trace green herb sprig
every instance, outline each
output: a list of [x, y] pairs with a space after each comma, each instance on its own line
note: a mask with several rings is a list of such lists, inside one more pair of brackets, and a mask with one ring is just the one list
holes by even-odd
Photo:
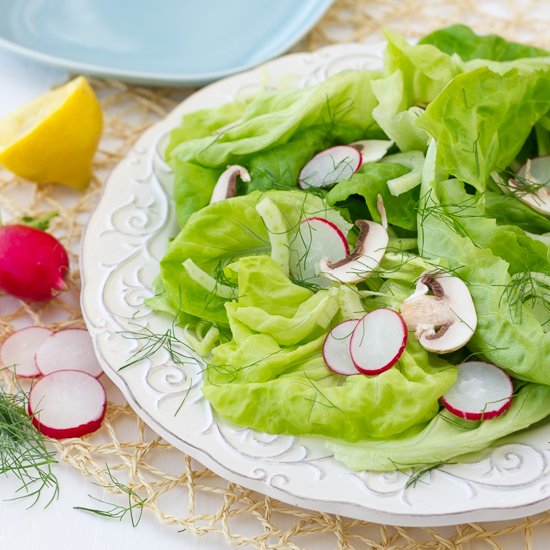
[[110, 469], [107, 466], [107, 474], [111, 483], [104, 488], [115, 490], [127, 497], [127, 502], [123, 505], [115, 504], [102, 500], [91, 495], [88, 495], [91, 499], [109, 507], [105, 509], [100, 509], [78, 506], [74, 507], [75, 510], [80, 510], [104, 517], [121, 520], [128, 516], [133, 527], [137, 527], [142, 518], [144, 507], [148, 498], [142, 498], [132, 489], [115, 478]]
[[175, 321], [165, 332], [157, 334], [147, 327], [135, 323], [137, 331], [127, 330], [119, 332], [121, 336], [127, 339], [143, 342], [139, 348], [119, 370], [120, 371], [151, 357], [161, 350], [165, 350], [169, 355], [171, 361], [177, 364], [193, 364], [194, 360], [192, 355], [192, 351], [186, 343], [179, 339], [175, 333]]
[[408, 476], [405, 486], [406, 489], [415, 487], [419, 482], [424, 483], [426, 482], [421, 479], [427, 474], [438, 469], [442, 466], [456, 464], [456, 462], [449, 462], [441, 461], [429, 464], [404, 464], [396, 462], [390, 459], [390, 461], [398, 472]]
[[12, 500], [27, 498], [31, 500], [29, 507], [34, 506], [41, 498], [44, 493], [51, 493], [45, 507], [49, 506], [59, 496], [59, 483], [51, 467], [57, 463], [54, 451], [50, 451], [47, 447], [47, 439], [34, 427], [31, 417], [27, 414], [28, 397], [26, 392], [18, 386], [16, 393], [9, 393], [0, 385], [0, 473], [6, 475], [13, 475], [19, 480], [20, 486], [16, 491], [16, 496]]

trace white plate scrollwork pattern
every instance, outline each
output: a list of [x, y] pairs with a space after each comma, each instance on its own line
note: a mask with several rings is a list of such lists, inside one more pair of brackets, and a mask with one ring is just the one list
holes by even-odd
[[189, 454], [226, 479], [292, 504], [356, 518], [401, 525], [425, 526], [445, 525], [469, 521], [511, 519], [550, 508], [550, 429], [541, 426], [487, 452], [480, 460], [458, 464], [450, 464], [429, 472], [413, 485], [406, 474], [352, 473], [334, 460], [319, 439], [260, 434], [215, 417], [200, 391], [203, 366], [181, 345], [177, 362], [163, 351], [120, 370], [139, 350], [139, 341], [130, 335], [149, 331], [158, 335], [173, 329], [178, 338], [184, 337], [168, 318], [152, 313], [144, 304], [145, 297], [152, 295], [152, 283], [158, 272], [158, 263], [170, 238], [176, 234], [177, 226], [171, 199], [172, 174], [161, 158], [168, 133], [186, 112], [222, 104], [260, 89], [314, 84], [343, 69], [374, 68], [381, 63], [382, 45], [350, 44], [329, 47], [314, 53], [289, 55], [271, 62], [253, 71], [224, 80], [207, 87], [190, 97], [165, 119], [146, 132], [134, 148], [112, 173], [99, 205], [91, 217], [83, 240], [81, 266], [84, 279], [82, 298], [83, 311], [99, 358], [108, 376], [118, 385], [138, 414], [157, 432], [178, 448]]

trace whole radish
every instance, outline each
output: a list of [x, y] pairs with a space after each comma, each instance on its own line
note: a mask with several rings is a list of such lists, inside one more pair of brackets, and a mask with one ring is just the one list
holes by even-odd
[[26, 301], [47, 301], [66, 288], [65, 278], [69, 271], [69, 261], [67, 253], [63, 246], [57, 239], [47, 232], [22, 224], [0, 226], [0, 289], [16, 297]]

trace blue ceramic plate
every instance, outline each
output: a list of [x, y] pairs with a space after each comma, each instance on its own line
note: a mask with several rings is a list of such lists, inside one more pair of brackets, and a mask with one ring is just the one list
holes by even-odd
[[189, 85], [203, 84], [252, 67], [286, 51], [312, 28], [334, 0], [155, 0], [0, 0], [0, 45], [24, 55], [77, 72], [150, 84]]

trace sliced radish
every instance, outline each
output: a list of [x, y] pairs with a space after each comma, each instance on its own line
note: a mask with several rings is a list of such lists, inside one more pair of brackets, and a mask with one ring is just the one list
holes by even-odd
[[392, 367], [402, 354], [407, 341], [407, 329], [403, 318], [395, 311], [385, 308], [380, 308], [369, 313], [359, 320], [350, 340], [350, 354], [355, 367], [364, 374], [373, 375], [381, 373]]
[[350, 178], [359, 168], [362, 163], [362, 156], [359, 150], [352, 146], [342, 145], [344, 146], [335, 146], [320, 152], [313, 157], [302, 169], [299, 175], [299, 187], [303, 189], [311, 187], [326, 187]]
[[64, 370], [52, 373], [40, 379], [30, 390], [28, 409], [34, 424], [40, 432], [49, 437], [59, 439], [82, 436], [91, 433], [99, 428], [105, 415], [107, 399], [105, 391], [101, 383], [95, 378], [81, 371]]
[[351, 357], [350, 350], [350, 342], [352, 334], [357, 325], [358, 320], [347, 320], [338, 324], [330, 331], [325, 339], [323, 346], [323, 357], [327, 365], [330, 369], [338, 374], [347, 376], [359, 374]]
[[42, 344], [37, 351], [35, 357], [36, 365], [41, 374], [46, 375], [56, 371], [71, 370], [78, 370], [97, 378], [103, 373], [95, 354], [90, 336], [87, 330], [83, 329], [64, 329], [50, 335]]
[[335, 224], [325, 218], [313, 217], [302, 221], [297, 235], [290, 246], [290, 272], [294, 278], [323, 287], [329, 286], [330, 281], [320, 273], [319, 263], [321, 259], [328, 258], [332, 261], [338, 261], [344, 259], [349, 253], [349, 247], [345, 236]]
[[26, 378], [33, 378], [41, 374], [35, 363], [35, 353], [44, 342], [53, 332], [45, 327], [32, 326], [16, 331], [5, 339], [0, 350], [0, 361], [3, 366], [11, 370], [21, 377]]
[[458, 376], [454, 385], [442, 396], [441, 400], [444, 407], [457, 416], [470, 420], [485, 420], [498, 416], [508, 409], [511, 403], [514, 390], [511, 379], [503, 370], [492, 364], [479, 361], [473, 361], [458, 365]]

